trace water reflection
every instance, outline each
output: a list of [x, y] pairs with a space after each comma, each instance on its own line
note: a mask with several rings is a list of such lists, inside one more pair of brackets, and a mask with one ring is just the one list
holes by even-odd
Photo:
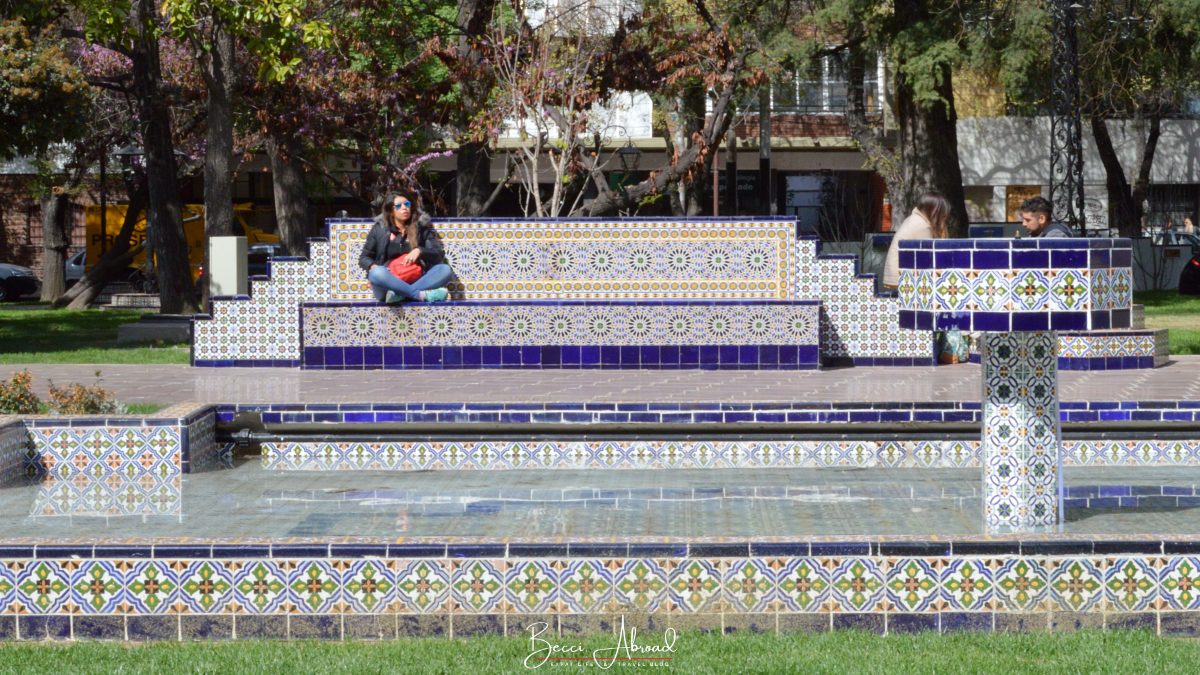
[[167, 517], [182, 519], [183, 511], [182, 488], [182, 476], [177, 473], [159, 477], [149, 473], [139, 473], [132, 477], [116, 473], [102, 474], [55, 472], [47, 475], [40, 484], [30, 512], [30, 518], [89, 517]]

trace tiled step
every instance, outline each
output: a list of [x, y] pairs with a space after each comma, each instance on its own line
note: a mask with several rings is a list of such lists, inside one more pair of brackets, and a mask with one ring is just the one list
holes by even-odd
[[558, 369], [594, 368], [653, 369], [816, 369], [820, 356], [820, 303], [813, 301], [712, 300], [560, 301], [519, 301], [463, 301], [444, 304], [304, 303], [301, 308], [303, 367], [315, 369], [438, 369], [461, 368]]

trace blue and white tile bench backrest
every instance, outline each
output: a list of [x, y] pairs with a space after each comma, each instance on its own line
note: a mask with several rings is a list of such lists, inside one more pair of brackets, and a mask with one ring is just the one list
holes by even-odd
[[[728, 220], [636, 220], [517, 221], [447, 220], [436, 224], [459, 280], [453, 288], [457, 297], [495, 304], [459, 305], [455, 330], [486, 329], [497, 307], [520, 304], [545, 310], [556, 301], [589, 302], [589, 312], [600, 314], [597, 325], [632, 325], [625, 313], [642, 301], [660, 330], [670, 329], [667, 311], [690, 313], [693, 325], [741, 331], [754, 326], [753, 317], [728, 317], [724, 309], [792, 303], [792, 313], [816, 315], [818, 309], [801, 304], [821, 302], [819, 335], [821, 358], [900, 365], [932, 363], [930, 336], [896, 330], [896, 300], [874, 296], [872, 277], [858, 275], [855, 256], [819, 256], [819, 241], [797, 237], [792, 219]], [[211, 320], [196, 320], [193, 362], [197, 365], [301, 365], [304, 327], [312, 328], [315, 340], [329, 340], [333, 333], [351, 334], [357, 326], [377, 337], [379, 331], [438, 329], [435, 313], [414, 305], [385, 316], [410, 315], [417, 322], [382, 322], [383, 311], [363, 323], [355, 313], [371, 298], [357, 261], [369, 220], [329, 220], [330, 239], [310, 242], [310, 260], [276, 259], [270, 280], [254, 280], [250, 297], [213, 299]], [[763, 367], [791, 367], [788, 360], [803, 356], [776, 352], [777, 342], [729, 339], [717, 344], [767, 346]], [[310, 303], [315, 317], [302, 323], [301, 303]], [[621, 343], [613, 342], [603, 360], [622, 354]], [[530, 346], [517, 341], [490, 345], [511, 350]], [[475, 354], [454, 354], [464, 368]], [[742, 353], [732, 361], [734, 367], [747, 367]], [[642, 343], [652, 358], [659, 343]], [[510, 365], [501, 352], [495, 365]], [[561, 364], [575, 354], [557, 354]], [[515, 331], [507, 331], [509, 342], [520, 337]], [[624, 358], [615, 365], [629, 367]]]
[[993, 332], [1018, 331], [1078, 331], [1128, 328], [1131, 324], [1132, 291], [1131, 242], [1125, 239], [1071, 239], [1003, 240], [992, 239], [911, 241], [901, 243], [898, 293], [900, 302], [899, 322], [902, 328], [925, 330], [958, 329]]
[[986, 240], [932, 240], [901, 242], [899, 290], [901, 327], [922, 329], [983, 331], [981, 358], [983, 366], [982, 435], [984, 474], [984, 520], [988, 532], [1026, 532], [1059, 527], [1063, 521], [1062, 454], [1057, 390], [1058, 330], [1086, 330], [1130, 327], [1132, 306], [1131, 243], [1123, 239], [1068, 239]]

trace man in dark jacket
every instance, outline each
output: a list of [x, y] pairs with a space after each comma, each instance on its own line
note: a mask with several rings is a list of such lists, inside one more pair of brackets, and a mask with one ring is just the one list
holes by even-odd
[[376, 217], [360, 255], [359, 264], [367, 273], [367, 277], [378, 300], [390, 303], [406, 300], [441, 302], [449, 296], [445, 286], [452, 276], [452, 270], [444, 261], [444, 252], [428, 215], [420, 213], [409, 195], [397, 194], [385, 202], [383, 212]]
[[1065, 223], [1051, 221], [1052, 204], [1041, 195], [1025, 200], [1018, 209], [1022, 222], [1023, 227], [1028, 231], [1031, 237], [1038, 238], [1070, 238], [1076, 236]]

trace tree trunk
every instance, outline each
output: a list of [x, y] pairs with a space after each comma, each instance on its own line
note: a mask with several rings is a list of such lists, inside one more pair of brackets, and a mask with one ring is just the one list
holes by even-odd
[[161, 89], [162, 77], [155, 23], [156, 14], [153, 0], [137, 0], [137, 41], [133, 59], [134, 88], [137, 98], [143, 138], [149, 198], [147, 228], [157, 269], [161, 310], [165, 314], [195, 313], [197, 305], [182, 222], [180, 201], [169, 110], [166, 99]]
[[491, 155], [485, 143], [471, 141], [460, 144], [456, 153], [456, 216], [461, 217], [484, 216], [492, 200], [492, 189], [490, 175]]
[[280, 240], [289, 255], [297, 256], [305, 254], [305, 243], [309, 211], [309, 202], [305, 186], [303, 167], [300, 158], [301, 143], [295, 138], [281, 138], [271, 134], [266, 141], [266, 148], [272, 171], [275, 212]]
[[927, 107], [917, 102], [910, 87], [902, 74], [897, 77], [896, 105], [900, 131], [901, 173], [903, 188], [903, 203], [897, 204], [896, 196], [892, 195], [893, 223], [899, 215], [901, 220], [914, 205], [921, 193], [927, 190], [935, 190], [943, 194], [950, 202], [953, 222], [949, 232], [951, 237], [966, 237], [968, 223], [957, 146], [956, 121], [950, 69], [943, 65], [941, 81], [937, 89], [943, 100]]
[[1130, 185], [1116, 152], [1105, 121], [1102, 117], [1091, 117], [1090, 122], [1098, 153], [1105, 170], [1110, 212], [1122, 237], [1140, 237], [1144, 213], [1143, 204], [1148, 186], [1155, 152], [1161, 129], [1161, 120], [1157, 117], [1150, 118], [1150, 128], [1134, 184]]
[[848, 100], [846, 119], [850, 132], [865, 156], [867, 166], [872, 167], [883, 180], [885, 188], [893, 206], [891, 213], [892, 222], [891, 231], [895, 231], [909, 212], [905, 210], [906, 199], [904, 181], [900, 167], [900, 159], [895, 151], [884, 144], [878, 131], [867, 119], [863, 83], [866, 70], [866, 55], [859, 41], [852, 36], [847, 50]]
[[[456, 213], [458, 217], [484, 216], [500, 191], [491, 187], [490, 171], [491, 155], [485, 141], [462, 140], [456, 153]], [[475, 43], [487, 33], [497, 0], [458, 0], [456, 8], [456, 22], [461, 33], [455, 46], [454, 58], [462, 64], [478, 64], [482, 62], [482, 56]], [[480, 72], [478, 77], [463, 77], [461, 83], [462, 104], [458, 108], [454, 123], [460, 136], [465, 135], [471, 116], [487, 104], [492, 82]]]
[[134, 257], [143, 247], [130, 245], [135, 225], [146, 208], [147, 198], [147, 189], [144, 181], [140, 181], [137, 189], [131, 194], [122, 226], [111, 245], [95, 266], [88, 270], [83, 278], [74, 286], [53, 302], [55, 307], [66, 306], [70, 309], [86, 309], [110, 282], [123, 277]]
[[51, 302], [62, 294], [65, 289], [64, 267], [70, 243], [70, 198], [68, 192], [56, 187], [55, 192], [41, 200], [41, 210], [43, 234], [43, 274], [40, 301]]
[[234, 48], [232, 35], [214, 18], [208, 49], [202, 54], [201, 63], [207, 90], [207, 142], [205, 158], [204, 180], [205, 231], [207, 239], [216, 236], [228, 236], [233, 234], [233, 193], [232, 189], [233, 137], [233, 110], [232, 103], [234, 83]]
[[[705, 118], [705, 91], [701, 84], [686, 88], [681, 95], [668, 102], [673, 111], [673, 120], [667, 140], [668, 144], [668, 154], [676, 156], [690, 146], [693, 138], [703, 130]], [[700, 169], [689, 179], [682, 180], [671, 196], [671, 208], [675, 215], [695, 216], [712, 207], [704, 203], [702, 196], [706, 186], [710, 185], [712, 178], [713, 162], [715, 153], [709, 152], [704, 157]]]

